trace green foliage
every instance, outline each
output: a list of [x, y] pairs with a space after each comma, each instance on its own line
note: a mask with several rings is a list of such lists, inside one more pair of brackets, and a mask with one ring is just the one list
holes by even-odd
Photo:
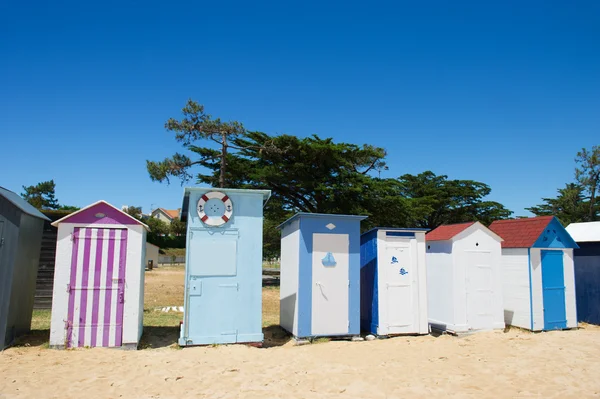
[[597, 193], [600, 188], [600, 146], [593, 146], [591, 150], [588, 150], [584, 148], [578, 153], [575, 159], [576, 164], [578, 165], [575, 170], [575, 177], [577, 181], [588, 195], [588, 214], [586, 219], [589, 221], [594, 221], [598, 219]]
[[437, 176], [431, 170], [415, 175], [406, 174], [399, 178], [400, 190], [400, 195], [409, 200], [409, 213], [411, 220], [410, 225], [432, 229], [440, 225], [445, 224], [473, 221], [479, 221], [488, 226], [494, 220], [509, 218], [512, 212], [499, 203], [491, 201], [484, 201], [483, 198], [490, 194], [491, 188], [486, 184], [470, 180], [450, 180], [444, 175]]
[[593, 146], [591, 150], [583, 149], [577, 153], [575, 160], [576, 164], [575, 173], [575, 182], [566, 184], [564, 188], [557, 190], [559, 195], [555, 198], [542, 198], [543, 203], [526, 209], [538, 216], [553, 215], [560, 219], [563, 224], [582, 222], [594, 221], [599, 219], [600, 211], [600, 203], [597, 193], [600, 188], [600, 146]]
[[[544, 203], [540, 205], [534, 206], [526, 209], [537, 216], [556, 216], [563, 224], [567, 225], [571, 223], [582, 222], [587, 221], [589, 216], [589, 201], [585, 201], [584, 188], [576, 183], [567, 183], [564, 188], [557, 190], [559, 195], [555, 198], [543, 198]], [[600, 205], [598, 202], [595, 207], [596, 215], [600, 209]]]
[[81, 209], [76, 206], [60, 205], [55, 195], [55, 190], [56, 186], [54, 180], [41, 182], [34, 186], [23, 186], [24, 192], [20, 194], [25, 200], [38, 209], [44, 210], [75, 211]]
[[186, 234], [186, 223], [183, 222], [178, 218], [172, 220], [171, 224], [169, 226], [169, 234], [175, 236], [182, 236]]
[[147, 241], [154, 244], [156, 239], [160, 238], [160, 237], [168, 235], [169, 231], [169, 225], [163, 221], [159, 219], [150, 217], [145, 222], [148, 226], [150, 230], [147, 235]]
[[21, 195], [25, 200], [38, 209], [59, 209], [60, 206], [55, 196], [55, 182], [52, 180], [41, 182], [34, 186], [23, 186], [24, 191]]
[[142, 220], [142, 209], [141, 207], [131, 206], [127, 206], [124, 210], [124, 212], [128, 214], [138, 220]]
[[[224, 122], [205, 113], [204, 106], [190, 99], [182, 110], [183, 118], [179, 120], [171, 118], [166, 122], [165, 127], [168, 131], [175, 132], [175, 140], [182, 143], [184, 147], [196, 152], [201, 158], [197, 161], [192, 161], [186, 156], [178, 153], [173, 156], [162, 161], [147, 161], [147, 169], [153, 181], [169, 181], [170, 176], [186, 181], [193, 177], [188, 173], [189, 168], [204, 161], [219, 162], [219, 187], [224, 187], [226, 179], [228, 154], [229, 148], [240, 149], [231, 145], [231, 141], [245, 134], [246, 131], [242, 124], [236, 121]], [[203, 149], [199, 150], [194, 143], [203, 140], [208, 140], [218, 144], [221, 150]]]

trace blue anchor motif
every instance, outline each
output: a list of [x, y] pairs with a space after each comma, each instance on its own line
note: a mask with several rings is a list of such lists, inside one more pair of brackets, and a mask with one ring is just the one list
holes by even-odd
[[396, 257], [394, 256], [392, 256], [391, 263], [391, 264], [395, 264], [399, 262], [398, 261]]
[[327, 267], [331, 267], [336, 266], [337, 262], [336, 262], [334, 257], [332, 253], [330, 252], [328, 252], [324, 258], [322, 260], [322, 264]]
[[408, 270], [407, 272], [404, 268], [401, 268], [399, 272], [400, 275], [403, 275], [408, 274]]

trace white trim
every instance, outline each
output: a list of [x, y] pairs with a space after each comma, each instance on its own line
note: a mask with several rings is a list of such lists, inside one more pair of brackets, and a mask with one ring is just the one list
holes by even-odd
[[[60, 219], [50, 224], [57, 228], [59, 223], [63, 223], [64, 222], [75, 215], [102, 203], [112, 208], [122, 214], [126, 216], [136, 223], [133, 224], [139, 224], [145, 227], [148, 231], [150, 230], [148, 226], [120, 209], [112, 205], [104, 200], [100, 200], [95, 202], [68, 215], [67, 215]], [[94, 227], [101, 226], [94, 224]], [[87, 226], [91, 225], [88, 222], [86, 225]], [[115, 226], [114, 224], [110, 226]]]

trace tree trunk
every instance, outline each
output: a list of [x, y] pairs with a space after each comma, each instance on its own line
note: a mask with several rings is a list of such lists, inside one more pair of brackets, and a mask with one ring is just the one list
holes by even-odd
[[222, 145], [221, 162], [220, 169], [219, 184], [220, 188], [224, 188], [225, 186], [226, 161], [228, 143], [227, 145], [227, 138], [226, 133], [222, 133]]
[[596, 188], [596, 184], [594, 184], [591, 189], [590, 205], [589, 212], [589, 221], [595, 221], [595, 198]]

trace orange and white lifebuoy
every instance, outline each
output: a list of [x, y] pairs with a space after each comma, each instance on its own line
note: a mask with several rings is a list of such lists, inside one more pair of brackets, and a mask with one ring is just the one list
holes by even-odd
[[[216, 191], [212, 191], [202, 195], [198, 202], [197, 207], [198, 215], [203, 223], [209, 226], [219, 226], [225, 224], [230, 220], [233, 213], [233, 205], [231, 199], [224, 193]], [[212, 199], [216, 199], [222, 201], [223, 205], [223, 213], [220, 215], [216, 215], [208, 216], [206, 213], [206, 203]]]

